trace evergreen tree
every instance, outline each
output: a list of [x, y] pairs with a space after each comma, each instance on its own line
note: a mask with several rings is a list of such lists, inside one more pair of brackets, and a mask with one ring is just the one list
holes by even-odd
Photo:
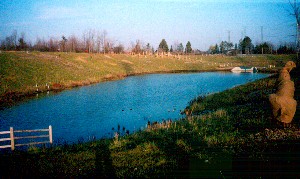
[[291, 45], [285, 45], [287, 44], [283, 45], [280, 45], [280, 46], [277, 51], [279, 55], [280, 54], [291, 54], [296, 53], [296, 48]]
[[222, 41], [220, 44], [220, 51], [223, 55], [225, 53], [226, 45], [226, 41]]
[[186, 53], [191, 53], [192, 51], [191, 43], [188, 41], [186, 45]]
[[246, 36], [243, 40], [240, 41], [239, 46], [243, 54], [250, 54], [252, 52], [253, 48], [252, 39], [251, 41], [250, 37]]
[[167, 43], [165, 39], [162, 39], [162, 40], [159, 45], [159, 50], [163, 51], [164, 52], [168, 52], [169, 50]]
[[179, 52], [183, 52], [184, 48], [182, 43], [180, 43], [177, 48], [178, 53]]
[[17, 46], [17, 49], [20, 50], [26, 50], [27, 45], [24, 39], [25, 38], [20, 37], [22, 38], [19, 38], [18, 42], [19, 40], [19, 46]]
[[254, 50], [255, 53], [258, 54], [271, 54], [272, 52], [272, 44], [265, 42], [257, 45], [256, 46]]
[[213, 53], [218, 54], [220, 53], [219, 47], [216, 43], [215, 48], [215, 52]]

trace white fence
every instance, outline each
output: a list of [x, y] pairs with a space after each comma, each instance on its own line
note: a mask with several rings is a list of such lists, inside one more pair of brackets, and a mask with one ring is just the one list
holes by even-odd
[[[20, 146], [33, 145], [50, 143], [51, 144], [53, 143], [52, 134], [52, 126], [50, 125], [48, 129], [44, 129], [28, 130], [14, 130], [11, 126], [9, 131], [0, 131], [0, 138], [0, 142], [10, 141], [10, 145], [0, 145], [0, 149], [7, 148], [11, 148], [11, 150], [12, 150], [16, 149], [14, 148]], [[22, 143], [17, 143], [16, 140], [22, 141], [20, 140], [23, 139], [45, 139], [45, 141], [41, 141]], [[20, 136], [16, 135], [19, 133], [37, 133], [37, 135], [28, 135]], [[6, 135], [8, 135], [9, 133], [9, 137], [3, 138], [1, 136]]]

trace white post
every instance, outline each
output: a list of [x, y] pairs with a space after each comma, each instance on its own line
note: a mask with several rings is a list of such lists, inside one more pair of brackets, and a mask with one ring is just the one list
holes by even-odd
[[49, 140], [51, 145], [53, 143], [52, 134], [52, 127], [53, 126], [49, 125]]
[[14, 136], [13, 127], [10, 127], [10, 132], [11, 146], [11, 150], [14, 150], [15, 148]]

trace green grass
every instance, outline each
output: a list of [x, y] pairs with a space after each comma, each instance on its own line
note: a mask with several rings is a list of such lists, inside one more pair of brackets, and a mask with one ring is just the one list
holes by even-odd
[[[248, 176], [249, 172], [258, 177], [269, 176], [268, 169], [273, 169], [278, 159], [289, 167], [295, 165], [293, 171], [299, 168], [299, 158], [291, 156], [297, 155], [299, 147], [299, 136], [294, 128], [284, 129], [272, 126], [269, 122], [270, 112], [267, 102], [267, 95], [274, 89], [275, 76], [257, 81], [222, 92], [199, 98], [191, 103], [189, 109], [199, 103], [203, 106], [192, 115], [172, 123], [171, 127], [141, 131], [128, 135], [111, 139], [79, 143], [72, 145], [53, 146], [52, 148], [31, 148], [28, 152], [18, 151], [11, 153], [5, 153], [1, 155], [1, 165], [7, 169], [2, 175], [17, 176], [32, 176], [32, 170], [37, 177], [45, 176], [62, 177], [92, 177], [99, 176], [124, 178], [181, 177], [193, 176], [198, 177], [221, 178], [235, 176], [239, 177]], [[261, 168], [246, 168], [252, 163], [259, 164]], [[280, 176], [284, 172], [272, 176]], [[282, 158], [277, 158], [279, 153]], [[284, 146], [289, 146], [287, 150]]]
[[[0, 176], [21, 177], [31, 176], [41, 177], [45, 176], [58, 177], [88, 177], [147, 178], [167, 177], [172, 178], [177, 177], [181, 178], [192, 177], [201, 178], [205, 177], [212, 178], [248, 177], [250, 175], [254, 177], [262, 177], [299, 176], [297, 172], [300, 171], [299, 144], [300, 136], [298, 130], [298, 120], [294, 121], [292, 128], [283, 129], [279, 126], [275, 126], [270, 122], [271, 118], [270, 107], [268, 101], [268, 95], [274, 91], [276, 80], [276, 75], [271, 77], [246, 84], [222, 92], [199, 97], [191, 101], [186, 110], [190, 111], [192, 115], [174, 122], [167, 128], [150, 129], [123, 136], [113, 138], [68, 145], [55, 146], [48, 148], [42, 148], [33, 147], [26, 151], [3, 152], [0, 156], [0, 166], [2, 170]], [[72, 69], [77, 65], [86, 65], [93, 69], [98, 68], [108, 70], [104, 72], [84, 71], [88, 68], [77, 74], [94, 74], [101, 73], [105, 76], [107, 71], [111, 74], [114, 68], [114, 74], [118, 74], [122, 69], [124, 73], [143, 73], [149, 68], [149, 72], [159, 69], [153, 63], [153, 70], [151, 66], [143, 67], [143, 63], [148, 60], [124, 55], [116, 55], [113, 59], [100, 55], [96, 55], [86, 64], [73, 60], [80, 57], [90, 58], [90, 54], [57, 54], [66, 59], [62, 63], [70, 63], [67, 68], [57, 61], [53, 67], [64, 71], [68, 68]], [[165, 70], [184, 70], [191, 69], [208, 70], [208, 68], [193, 66], [189, 68], [175, 68], [175, 64], [189, 64], [182, 62], [174, 62], [174, 59], [158, 59], [152, 58], [158, 66], [166, 65]], [[229, 58], [236, 63], [243, 61], [245, 63], [260, 63], [252, 57], [242, 57], [244, 58], [212, 56], [201, 60], [212, 60], [225, 63]], [[299, 101], [299, 69], [292, 74], [296, 87], [295, 98]], [[19, 55], [7, 53], [5, 59], [13, 58], [11, 61], [24, 59]], [[104, 63], [114, 63], [120, 65], [111, 65], [113, 68], [105, 68]], [[265, 56], [260, 60], [273, 61], [272, 57]], [[48, 54], [36, 53], [36, 58]], [[287, 61], [287, 56], [274, 58], [282, 58]], [[202, 57], [193, 57], [195, 61]], [[50, 57], [57, 53], [49, 53]], [[82, 76], [78, 79], [87, 80]], [[76, 73], [73, 69], [69, 73]], [[75, 78], [71, 74], [68, 78]], [[58, 79], [57, 83], [64, 83]], [[51, 64], [49, 58], [46, 62]], [[123, 63], [123, 68], [118, 67]], [[12, 64], [8, 69], [13, 68]], [[300, 114], [298, 110], [296, 116]]]
[[[130, 75], [134, 75], [148, 73], [188, 71], [206, 71], [222, 69], [224, 67], [228, 69], [235, 66], [239, 66], [243, 65], [265, 67], [270, 64], [280, 66], [283, 62], [296, 57], [292, 56], [253, 56], [239, 57], [217, 56], [181, 56], [180, 59], [172, 57], [138, 56], [134, 56], [123, 54], [118, 55], [114, 54], [109, 54], [105, 55], [101, 54], [74, 53], [42, 52], [31, 52], [28, 54], [24, 52], [2, 52], [0, 56], [0, 101], [4, 104], [8, 104], [21, 99], [27, 96], [30, 96], [37, 92], [43, 92], [47, 91], [46, 83], [50, 86], [50, 90], [53, 90], [69, 88], [97, 83], [102, 81], [120, 79]], [[38, 84], [38, 88], [34, 87]]]

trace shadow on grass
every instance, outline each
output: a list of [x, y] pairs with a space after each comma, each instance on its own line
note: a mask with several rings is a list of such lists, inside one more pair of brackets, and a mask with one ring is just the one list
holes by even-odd
[[108, 142], [102, 141], [91, 142], [93, 143], [61, 146], [57, 146], [53, 148], [47, 148], [33, 150], [23, 151], [18, 150], [14, 151], [1, 151], [0, 156], [0, 178], [67, 178], [82, 178], [80, 177], [89, 178], [115, 178], [115, 171], [112, 165], [111, 155], [108, 146], [109, 146]]
[[34, 162], [37, 158], [25, 152], [18, 151], [14, 152], [8, 151], [6, 151], [1, 153], [0, 160], [0, 178], [21, 178], [32, 177], [36, 177], [40, 176], [39, 167], [36, 162]]
[[103, 142], [97, 147], [96, 152], [96, 159], [95, 164], [96, 170], [95, 174], [97, 178], [116, 178], [115, 173], [115, 171], [112, 164], [111, 154], [109, 149], [109, 145]]
[[258, 150], [262, 150], [259, 152], [260, 156], [253, 157], [253, 148], [250, 146], [237, 156], [234, 157], [232, 167], [233, 165], [232, 172], [232, 176], [237, 178], [246, 177], [251, 177], [284, 178], [300, 178], [300, 154], [299, 156], [300, 145], [299, 141], [284, 141], [268, 144], [265, 148], [263, 143], [261, 144]]

